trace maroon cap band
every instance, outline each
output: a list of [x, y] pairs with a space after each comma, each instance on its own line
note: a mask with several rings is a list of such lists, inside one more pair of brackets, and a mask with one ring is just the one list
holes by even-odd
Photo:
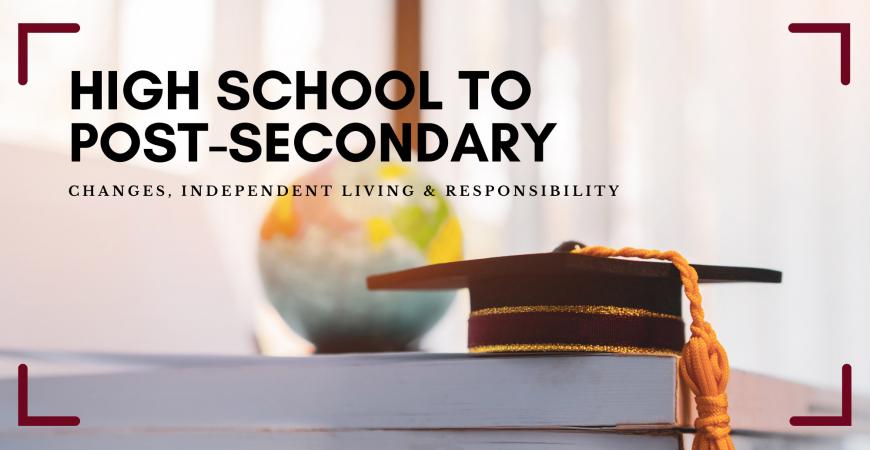
[[524, 312], [501, 314], [473, 315], [469, 320], [468, 346], [472, 351], [483, 352], [514, 351], [583, 351], [629, 353], [679, 353], [684, 345], [684, 328], [682, 320], [665, 317], [634, 317], [621, 315], [562, 312]]

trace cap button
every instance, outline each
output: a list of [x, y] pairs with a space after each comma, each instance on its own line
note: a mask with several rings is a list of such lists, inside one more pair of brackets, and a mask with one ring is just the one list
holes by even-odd
[[558, 253], [568, 253], [577, 248], [584, 248], [587, 246], [581, 242], [575, 241], [564, 241], [551, 252]]

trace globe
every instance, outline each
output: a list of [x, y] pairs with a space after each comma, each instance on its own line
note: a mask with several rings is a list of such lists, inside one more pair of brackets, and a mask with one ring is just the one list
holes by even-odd
[[[262, 223], [259, 246], [259, 262], [266, 293], [273, 306], [294, 331], [312, 343], [320, 353], [384, 351], [398, 351], [414, 349], [420, 337], [438, 321], [453, 300], [453, 292], [368, 291], [365, 280], [368, 275], [435, 263], [455, 261], [462, 258], [462, 236], [460, 224], [446, 199], [439, 194], [425, 196], [424, 189], [430, 183], [411, 166], [397, 163], [354, 163], [338, 161], [324, 165], [291, 183], [290, 195], [277, 198]], [[293, 195], [292, 185], [307, 186], [332, 186], [328, 195]], [[401, 195], [406, 186], [413, 187], [413, 195]], [[394, 192], [376, 192], [392, 185]], [[367, 195], [365, 186], [376, 191]]]

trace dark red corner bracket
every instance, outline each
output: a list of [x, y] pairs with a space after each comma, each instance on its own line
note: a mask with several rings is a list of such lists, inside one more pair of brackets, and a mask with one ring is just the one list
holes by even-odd
[[836, 33], [840, 35], [840, 80], [843, 85], [850, 85], [850, 23], [793, 23], [788, 26], [788, 30], [792, 33]]
[[789, 421], [792, 426], [852, 426], [852, 385], [851, 380], [852, 378], [851, 365], [845, 363], [842, 367], [842, 407], [840, 416], [792, 416]]
[[80, 30], [80, 26], [76, 23], [18, 23], [18, 83], [21, 85], [26, 85], [28, 80], [28, 35], [32, 33], [76, 33]]
[[18, 424], [20, 427], [31, 426], [64, 426], [68, 427], [77, 426], [81, 423], [78, 416], [30, 416], [28, 413], [28, 368], [26, 364], [20, 364], [18, 367]]

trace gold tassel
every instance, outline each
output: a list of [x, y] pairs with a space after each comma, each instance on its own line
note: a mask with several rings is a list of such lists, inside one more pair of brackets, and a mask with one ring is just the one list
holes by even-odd
[[600, 246], [583, 247], [577, 246], [570, 252], [581, 255], [603, 257], [622, 257], [663, 260], [671, 262], [679, 272], [685, 293], [690, 302], [691, 326], [691, 337], [684, 347], [679, 362], [679, 369], [681, 377], [695, 396], [698, 417], [695, 422], [696, 436], [693, 442], [692, 450], [733, 450], [734, 446], [730, 437], [730, 418], [727, 412], [728, 406], [726, 391], [729, 375], [729, 364], [725, 350], [719, 342], [711, 325], [705, 320], [697, 272], [679, 252], [651, 250], [627, 247], [616, 249]]

